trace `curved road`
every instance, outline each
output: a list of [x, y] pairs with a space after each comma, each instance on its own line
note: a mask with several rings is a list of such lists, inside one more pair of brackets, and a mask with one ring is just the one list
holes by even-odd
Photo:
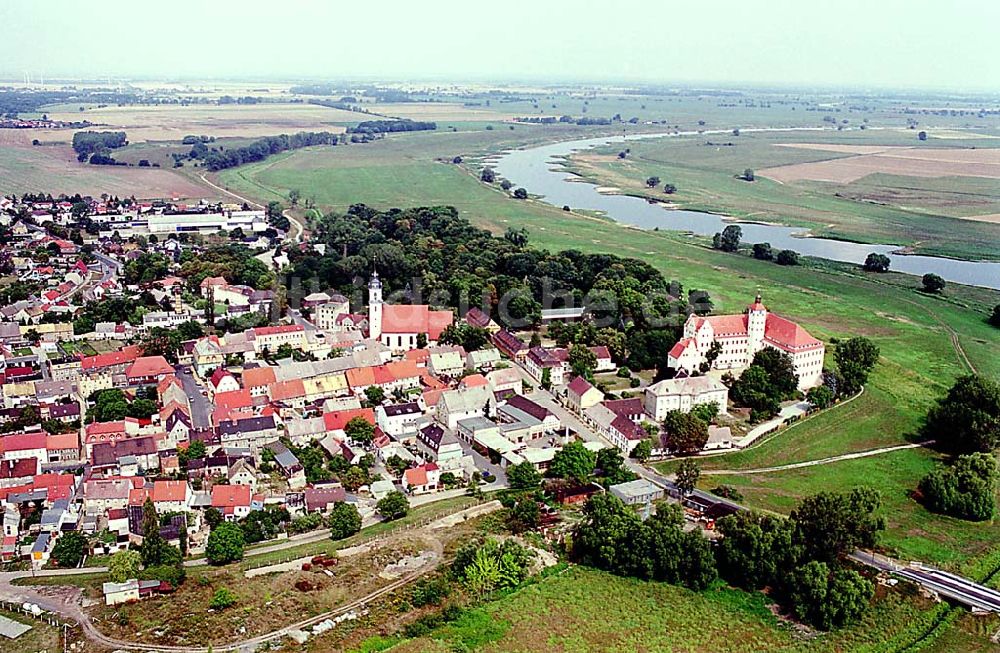
[[[209, 647], [192, 647], [144, 644], [108, 637], [94, 626], [89, 615], [81, 608], [82, 589], [69, 586], [24, 586], [12, 584], [17, 579], [32, 576], [31, 571], [0, 572], [0, 596], [11, 602], [36, 604], [44, 610], [80, 624], [87, 638], [109, 648], [136, 651], [154, 651], [168, 653], [207, 653], [211, 651], [252, 651], [260, 644], [284, 637], [293, 631], [302, 629], [361, 607], [417, 579], [435, 569], [443, 562], [443, 543], [433, 535], [433, 525], [449, 517], [471, 510], [481, 510], [485, 504], [478, 504], [439, 517], [420, 532], [436, 554], [432, 563], [410, 573], [385, 586], [347, 604], [265, 634], [235, 643]], [[329, 533], [322, 530], [291, 537], [279, 543], [249, 550], [247, 558], [327, 538]], [[37, 577], [55, 577], [107, 572], [107, 567], [90, 567], [77, 569], [37, 570], [33, 575]], [[203, 558], [183, 562], [186, 567], [204, 566], [209, 563]], [[403, 531], [395, 535], [413, 536], [415, 531]], [[382, 520], [374, 519], [364, 526], [369, 526]]]
[[[207, 173], [201, 173], [200, 178], [205, 184], [219, 191], [251, 206], [255, 206], [262, 209], [265, 207], [259, 203], [239, 195], [220, 186], [207, 179]], [[284, 210], [282, 215], [290, 221], [292, 228], [289, 234], [293, 241], [299, 242], [302, 238], [304, 231], [304, 224], [299, 220], [293, 216], [290, 210]]]
[[923, 447], [933, 444], [935, 440], [930, 440], [918, 443], [911, 443], [839, 455], [815, 460], [770, 467], [751, 469], [703, 470], [701, 475], [723, 475], [768, 473], [828, 464], [841, 461], [862, 458], [879, 455], [896, 451]]

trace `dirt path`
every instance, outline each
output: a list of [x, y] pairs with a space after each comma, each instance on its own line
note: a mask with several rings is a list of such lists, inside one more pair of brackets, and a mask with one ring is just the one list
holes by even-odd
[[702, 475], [729, 475], [770, 473], [828, 464], [843, 461], [874, 456], [901, 450], [924, 447], [934, 443], [933, 439], [919, 443], [913, 443], [844, 454], [836, 456], [815, 460], [770, 467], [751, 469], [709, 470], [701, 471]]
[[[499, 502], [494, 501], [485, 504], [464, 508], [416, 530], [402, 530], [380, 544], [384, 544], [396, 537], [422, 536], [434, 554], [428, 563], [381, 588], [353, 601], [321, 614], [310, 617], [268, 633], [237, 642], [215, 646], [176, 646], [147, 644], [121, 640], [107, 636], [96, 628], [80, 603], [82, 592], [79, 588], [67, 586], [21, 586], [12, 584], [14, 580], [31, 575], [27, 572], [0, 572], [0, 596], [9, 601], [35, 603], [44, 610], [78, 623], [89, 640], [110, 649], [172, 653], [208, 653], [212, 651], [252, 651], [262, 644], [283, 638], [293, 631], [305, 629], [321, 622], [360, 608], [416, 580], [437, 568], [444, 562], [444, 544], [435, 534], [433, 526], [449, 516], [462, 520], [464, 516], [474, 516], [499, 507]], [[47, 570], [35, 574], [44, 576], [68, 576], [106, 571], [102, 568]], [[186, 561], [191, 562], [204, 564], [203, 561]]]
[[[259, 208], [264, 209], [264, 205], [239, 195], [225, 188], [214, 183], [207, 178], [207, 173], [201, 173], [200, 179], [207, 185], [240, 201]], [[299, 242], [302, 238], [304, 231], [304, 223], [294, 216], [290, 210], [284, 210], [282, 215], [289, 220], [292, 227], [289, 234], [294, 242]]]

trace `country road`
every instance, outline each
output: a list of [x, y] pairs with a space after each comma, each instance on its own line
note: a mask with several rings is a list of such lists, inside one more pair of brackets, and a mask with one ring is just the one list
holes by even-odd
[[[259, 203], [239, 195], [229, 190], [214, 183], [207, 178], [207, 173], [201, 173], [200, 178], [203, 183], [223, 193], [249, 205], [264, 209], [265, 207]], [[292, 228], [288, 234], [295, 242], [299, 242], [302, 238], [304, 231], [304, 224], [292, 214], [290, 210], [284, 210], [283, 214], [289, 221]]]
[[770, 473], [828, 464], [846, 460], [856, 459], [879, 455], [896, 451], [924, 447], [933, 444], [935, 440], [930, 440], [918, 443], [912, 443], [838, 455], [826, 458], [770, 467], [750, 469], [702, 470], [701, 475], [725, 475]]
[[[46, 586], [14, 585], [12, 581], [31, 576], [30, 571], [0, 572], [0, 597], [16, 603], [33, 602], [44, 610], [60, 615], [64, 619], [77, 622], [89, 640], [113, 649], [170, 653], [207, 653], [211, 651], [253, 651], [259, 645], [284, 637], [293, 631], [302, 629], [362, 607], [434, 570], [444, 561], [443, 544], [434, 534], [436, 526], [458, 515], [467, 514], [477, 515], [490, 508], [495, 509], [500, 506], [499, 502], [482, 503], [443, 515], [418, 530], [405, 530], [389, 537], [423, 535], [435, 554], [433, 561], [385, 586], [349, 603], [270, 632], [239, 642], [209, 647], [144, 644], [109, 637], [96, 628], [80, 603], [82, 592], [79, 588], [67, 586]], [[317, 531], [301, 537], [293, 537], [278, 544], [247, 551], [247, 558], [305, 543], [327, 539], [327, 531]], [[82, 574], [107, 572], [107, 567], [91, 567], [78, 569], [37, 570], [34, 575], [44, 577], [73, 576]], [[187, 567], [202, 566], [208, 564], [203, 558], [184, 562]]]

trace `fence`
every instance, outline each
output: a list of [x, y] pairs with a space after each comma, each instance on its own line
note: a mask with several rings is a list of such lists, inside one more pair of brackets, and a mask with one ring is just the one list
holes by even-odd
[[5, 600], [0, 600], [0, 609], [10, 612], [22, 614], [31, 618], [48, 624], [53, 627], [58, 628], [62, 630], [61, 636], [63, 651], [67, 650], [69, 639], [69, 631], [77, 629], [80, 624], [73, 622], [68, 622], [61, 619], [53, 613], [46, 611], [42, 611], [38, 614], [24, 608], [22, 603], [15, 603]]
[[[337, 549], [368, 545], [379, 545], [404, 532], [416, 530], [424, 528], [432, 523], [482, 504], [485, 501], [470, 497], [455, 510], [441, 514], [427, 516], [416, 521], [397, 524], [376, 534], [372, 534], [355, 536], [336, 543]], [[259, 562], [249, 564], [243, 571], [247, 571], [284, 564], [318, 554], [299, 551], [279, 558], [268, 558]], [[318, 540], [310, 543], [303, 543], [300, 547], [307, 547], [311, 544], [318, 545], [327, 541]], [[348, 546], [340, 546], [348, 543]]]

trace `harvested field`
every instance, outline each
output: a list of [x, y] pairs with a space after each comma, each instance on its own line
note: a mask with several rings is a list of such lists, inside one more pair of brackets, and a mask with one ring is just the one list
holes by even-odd
[[853, 144], [825, 143], [776, 143], [776, 147], [782, 147], [833, 152], [858, 155], [874, 154], [892, 150], [908, 149], [904, 146], [857, 145]]
[[209, 198], [217, 196], [215, 191], [168, 169], [145, 169], [117, 166], [98, 166], [78, 163], [70, 147], [52, 145], [36, 147], [0, 147], [0, 193], [50, 192], [54, 195], [78, 193], [97, 196], [103, 193], [147, 199], [158, 198]]
[[[285, 104], [180, 106], [174, 105], [107, 107], [80, 112], [50, 113], [49, 117], [54, 120], [87, 120], [98, 125], [97, 129], [118, 129], [126, 131], [130, 142], [181, 140], [186, 135], [206, 135], [220, 137], [255, 137], [302, 131], [344, 131], [344, 124], [358, 121], [364, 118], [356, 113], [315, 105]], [[44, 142], [55, 140], [67, 140], [66, 130], [33, 130], [43, 135], [34, 137]]]
[[[960, 176], [982, 177], [1000, 179], [1000, 149], [923, 149], [902, 147], [898, 148], [883, 148], [879, 152], [829, 160], [773, 167], [759, 170], [757, 174], [784, 183], [802, 180], [824, 181], [838, 183], [850, 183], [871, 174], [880, 173], [917, 177], [937, 177]], [[834, 147], [849, 148], [878, 149], [874, 147], [839, 145]], [[810, 146], [809, 149], [824, 149], [832, 146]]]
[[986, 214], [988, 215], [968, 216], [964, 216], [960, 219], [974, 221], [992, 223], [996, 224], [1000, 224], [1000, 214]]
[[513, 118], [514, 114], [495, 111], [488, 107], [479, 107], [467, 106], [457, 103], [436, 103], [398, 103], [363, 105], [371, 112], [388, 116], [418, 120], [443, 121], [489, 121], [508, 120]]

